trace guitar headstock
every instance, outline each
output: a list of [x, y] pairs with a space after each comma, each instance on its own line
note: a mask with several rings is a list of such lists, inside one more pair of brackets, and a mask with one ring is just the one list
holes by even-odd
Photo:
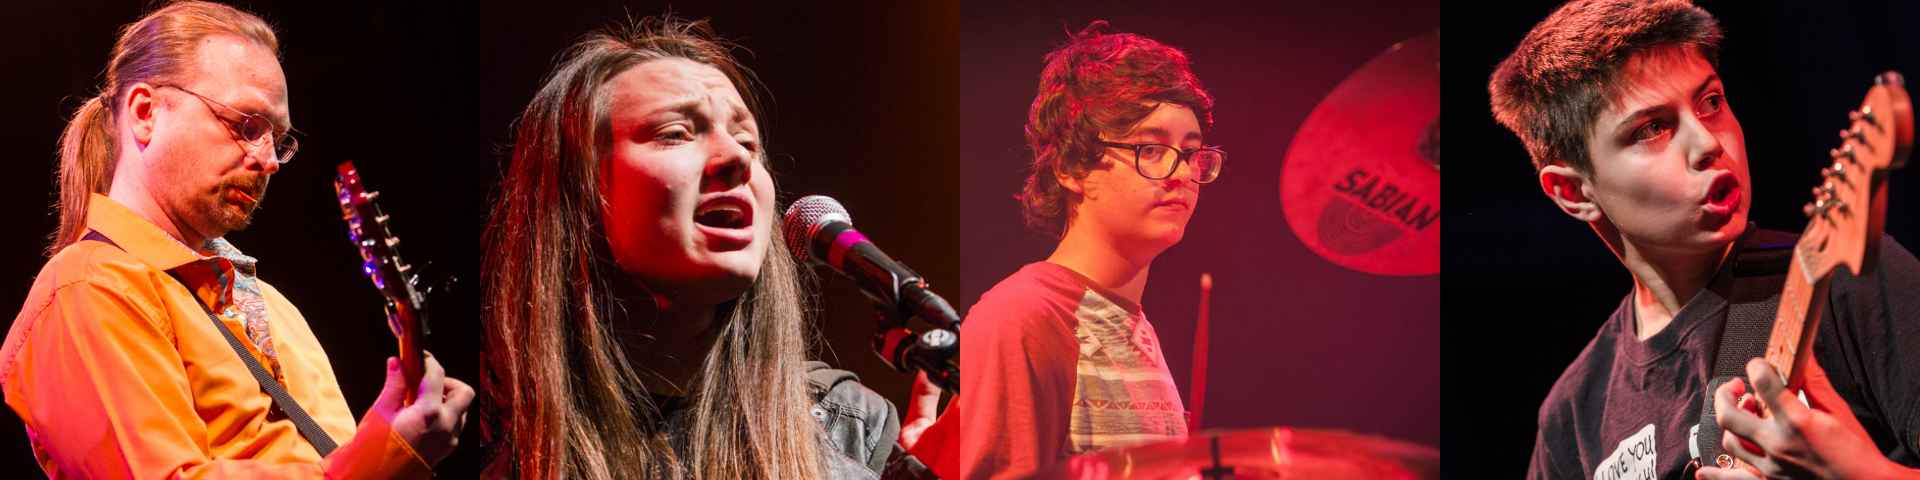
[[404, 263], [398, 253], [399, 238], [390, 231], [388, 225], [389, 219], [374, 202], [379, 193], [364, 190], [356, 170], [350, 161], [339, 164], [335, 185], [343, 216], [349, 227], [349, 235], [363, 258], [363, 271], [389, 300], [417, 309], [425, 304], [415, 286], [417, 282], [411, 266]]
[[1885, 183], [1888, 172], [1903, 166], [1912, 147], [1913, 117], [1903, 78], [1899, 73], [1890, 71], [1875, 77], [1874, 84], [1859, 108], [1850, 113], [1848, 127], [1840, 132], [1842, 144], [1829, 152], [1834, 162], [1822, 171], [1823, 182], [1813, 189], [1813, 200], [1803, 208], [1811, 219], [1796, 248], [1805, 272], [1811, 278], [1821, 278], [1843, 265], [1856, 274], [1864, 274], [1873, 261], [1884, 226], [1886, 197]]
[[392, 233], [388, 224], [389, 219], [374, 202], [379, 193], [364, 190], [356, 169], [350, 161], [339, 164], [335, 184], [336, 193], [350, 237], [363, 259], [362, 270], [386, 299], [386, 310], [390, 327], [398, 340], [402, 367], [410, 381], [417, 381], [423, 371], [423, 356], [422, 337], [427, 334], [426, 307], [425, 297], [417, 286], [417, 277], [398, 254], [399, 238]]

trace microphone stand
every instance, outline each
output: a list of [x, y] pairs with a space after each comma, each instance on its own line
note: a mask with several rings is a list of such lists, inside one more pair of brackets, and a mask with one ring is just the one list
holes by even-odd
[[[920, 287], [900, 290], [919, 294], [912, 304], [919, 308], [904, 308], [900, 305], [890, 306], [878, 301], [874, 302], [876, 329], [872, 344], [876, 353], [891, 367], [902, 373], [924, 372], [933, 383], [943, 389], [957, 394], [960, 389], [958, 320], [951, 307], [944, 300], [928, 291], [924, 282], [916, 278], [908, 280]], [[936, 326], [918, 334], [913, 333], [907, 326], [912, 318], [919, 318]], [[935, 312], [933, 316], [945, 318], [925, 318], [920, 312]]]

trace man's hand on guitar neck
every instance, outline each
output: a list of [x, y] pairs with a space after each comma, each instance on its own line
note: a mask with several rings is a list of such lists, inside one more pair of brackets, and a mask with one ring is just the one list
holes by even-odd
[[403, 439], [430, 465], [437, 464], [455, 449], [466, 419], [466, 413], [475, 396], [474, 389], [460, 380], [446, 376], [443, 368], [434, 356], [426, 355], [424, 374], [415, 389], [411, 403], [403, 406], [403, 398], [407, 393], [405, 376], [397, 358], [388, 358], [386, 384], [370, 410], [368, 415], [379, 415], [389, 421], [393, 431]]
[[[1724, 430], [1722, 441], [1723, 449], [1751, 467], [1726, 469], [1709, 466], [1700, 469], [1696, 478], [1709, 479], [1789, 478], [1862, 479], [1920, 478], [1920, 470], [1907, 469], [1890, 461], [1880, 452], [1832, 385], [1825, 371], [1814, 361], [1806, 361], [1803, 389], [1808, 403], [1803, 405], [1774, 369], [1757, 357], [1747, 364], [1747, 374], [1753, 381], [1754, 395], [1746, 396], [1747, 386], [1739, 379], [1726, 383], [1714, 393], [1716, 420]], [[1758, 414], [1763, 404], [1769, 415], [1764, 418]]]

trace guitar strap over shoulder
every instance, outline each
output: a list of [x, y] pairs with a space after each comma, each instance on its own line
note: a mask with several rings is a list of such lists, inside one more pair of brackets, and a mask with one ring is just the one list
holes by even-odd
[[[201, 301], [195, 301], [214, 323], [215, 330], [220, 331], [260, 385], [262, 390], [272, 398], [276, 407], [292, 421], [296, 428], [323, 458], [337, 448], [337, 444], [290, 395], [286, 390], [245, 348], [239, 339], [219, 320], [217, 315]], [[125, 250], [103, 234], [91, 230], [81, 239], [97, 241]], [[186, 281], [173, 271], [168, 271], [169, 275], [191, 291]]]
[[1745, 366], [1750, 359], [1763, 356], [1779, 306], [1779, 298], [1798, 238], [1797, 234], [1768, 230], [1757, 230], [1744, 239], [1732, 270], [1734, 276], [1729, 305], [1703, 401], [1693, 441], [1695, 463], [1706, 465], [1731, 466], [1733, 458], [1721, 449], [1722, 430], [1715, 419], [1714, 393], [1721, 386], [1734, 379], [1745, 377]]

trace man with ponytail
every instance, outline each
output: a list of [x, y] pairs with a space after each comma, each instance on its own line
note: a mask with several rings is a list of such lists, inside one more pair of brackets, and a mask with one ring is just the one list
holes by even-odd
[[275, 33], [261, 18], [223, 5], [191, 1], [167, 4], [121, 30], [98, 94], [81, 105], [60, 141], [60, 227], [52, 237], [49, 256], [0, 350], [0, 382], [7, 403], [25, 424], [38, 462], [51, 478], [367, 478], [428, 477], [431, 465], [453, 451], [474, 391], [428, 358], [426, 376], [409, 390], [394, 360], [389, 360], [386, 387], [358, 423], [348, 409], [327, 357], [301, 314], [274, 288], [254, 276], [258, 263], [222, 238], [247, 225], [273, 174], [297, 151]]

